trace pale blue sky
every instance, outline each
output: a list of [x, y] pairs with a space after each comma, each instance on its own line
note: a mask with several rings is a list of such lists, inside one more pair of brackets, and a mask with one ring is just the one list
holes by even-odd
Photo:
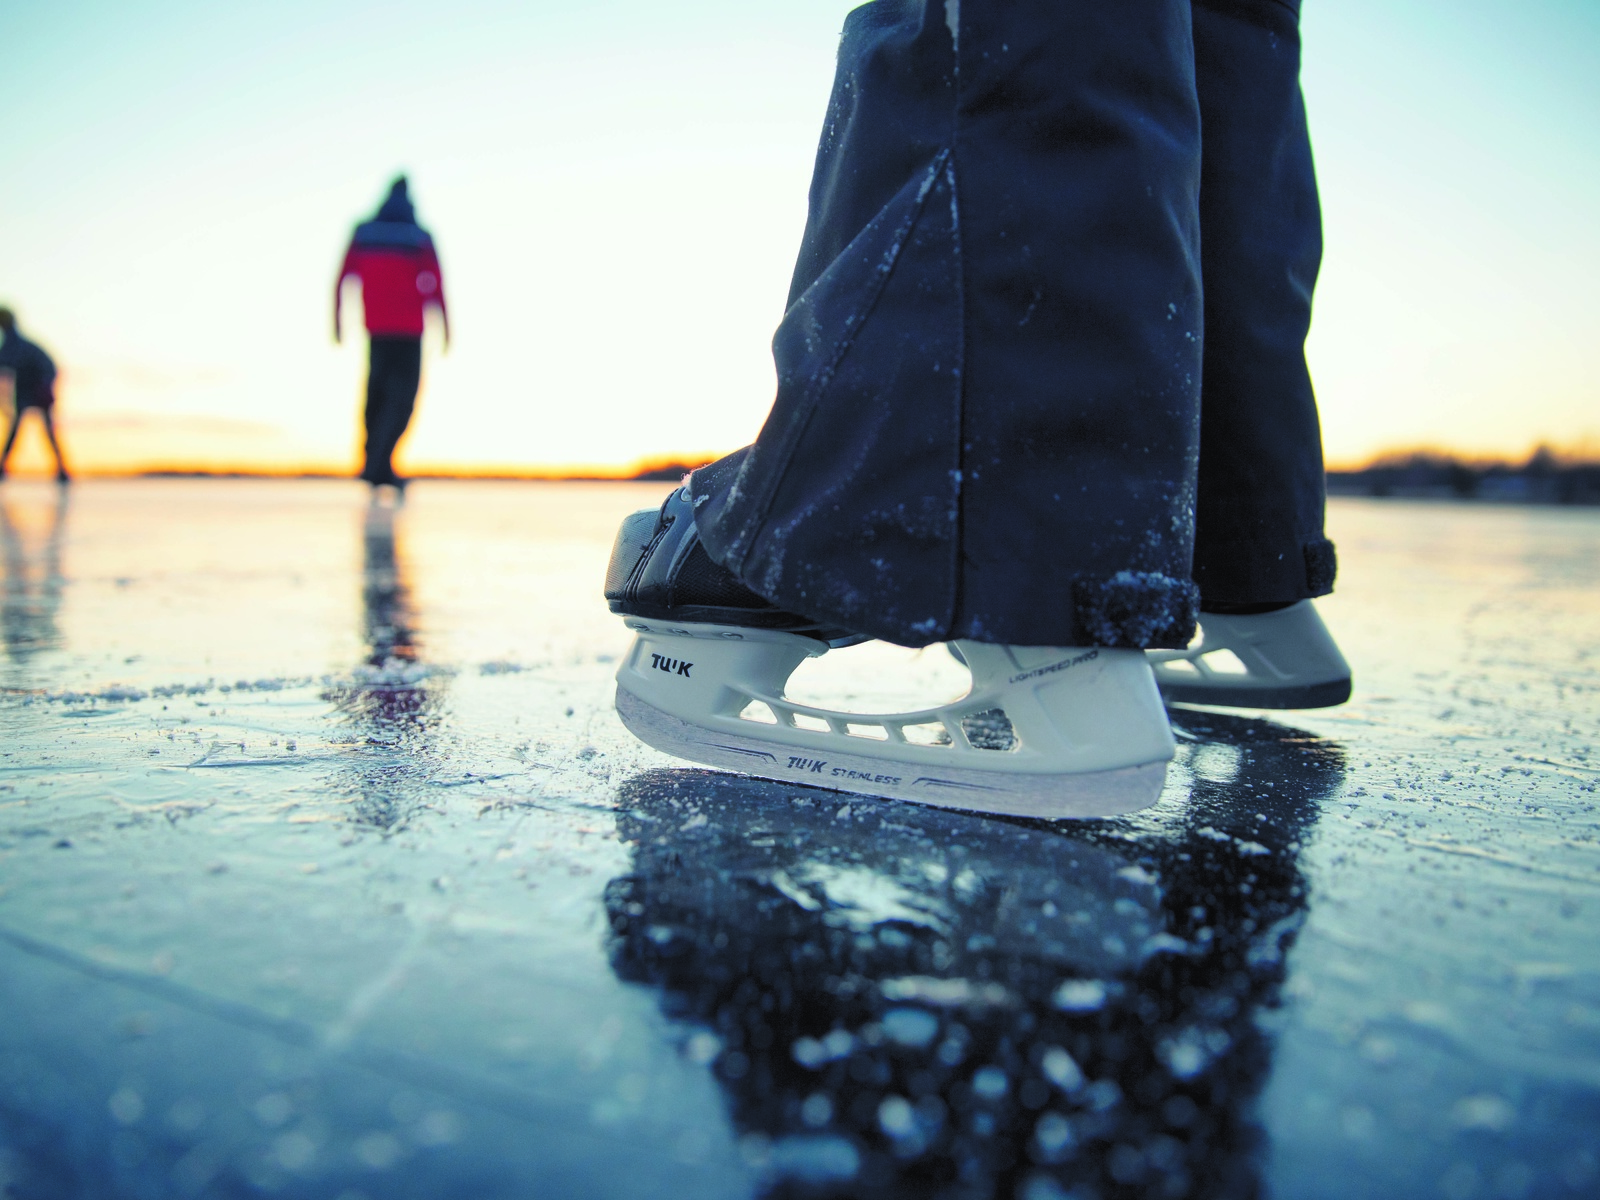
[[[363, 363], [358, 338], [335, 350], [328, 334], [331, 281], [351, 223], [371, 211], [396, 168], [410, 172], [421, 216], [439, 238], [457, 339], [449, 356], [432, 360], [410, 461], [486, 465], [623, 464], [649, 455], [729, 449], [751, 438], [772, 399], [769, 339], [783, 306], [839, 25], [850, 3], [589, 1], [581, 6], [465, 0], [450, 4], [68, 2], [0, 7], [0, 97], [8, 117], [0, 151], [0, 292], [67, 367], [63, 402], [90, 457], [155, 455], [165, 445], [243, 461], [349, 460]], [[1324, 200], [1327, 250], [1311, 349], [1330, 455], [1343, 460], [1422, 441], [1516, 455], [1538, 439], [1600, 438], [1600, 373], [1594, 367], [1600, 259], [1600, 7], [1591, 0], [1534, 0], [1512, 8], [1482, 0], [1306, 0], [1306, 88]]]

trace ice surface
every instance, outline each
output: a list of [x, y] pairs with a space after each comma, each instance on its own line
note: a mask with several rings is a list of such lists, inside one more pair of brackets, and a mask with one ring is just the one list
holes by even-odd
[[[611, 711], [611, 676], [628, 636], [598, 595], [620, 517], [660, 499], [667, 485], [417, 484], [404, 510], [370, 513], [354, 484], [154, 481], [82, 484], [62, 508], [53, 489], [6, 483], [0, 500], [0, 1191], [22, 1196], [1091, 1196], [1584, 1196], [1600, 1191], [1600, 1004], [1597, 689], [1600, 520], [1592, 513], [1341, 500], [1330, 511], [1343, 562], [1340, 594], [1319, 604], [1356, 670], [1356, 698], [1343, 709], [1262, 718], [1175, 711], [1182, 748], [1161, 804], [1135, 818], [1054, 828], [779, 786], [681, 766], [630, 741]], [[900, 704], [885, 653], [830, 655], [806, 683], [819, 703]], [[958, 685], [961, 670], [935, 650], [897, 662], [920, 687]]]

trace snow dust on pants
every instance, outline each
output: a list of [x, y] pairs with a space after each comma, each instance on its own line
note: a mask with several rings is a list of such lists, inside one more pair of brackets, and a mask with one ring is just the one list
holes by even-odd
[[1331, 590], [1335, 555], [1322, 533], [1324, 496], [1319, 427], [1303, 352], [1322, 241], [1317, 196], [1300, 90], [1297, 3], [1281, 0], [877, 0], [848, 16], [788, 309], [774, 339], [779, 394], [756, 443], [692, 476], [697, 528], [710, 553], [756, 591], [789, 610], [908, 646], [960, 637], [1015, 644], [1181, 647], [1192, 637], [1198, 603], [1289, 602]]
[[371, 483], [386, 483], [396, 480], [391, 458], [412, 417], [420, 382], [421, 338], [405, 336], [373, 336], [370, 340], [369, 370], [365, 411], [365, 464], [359, 477]]

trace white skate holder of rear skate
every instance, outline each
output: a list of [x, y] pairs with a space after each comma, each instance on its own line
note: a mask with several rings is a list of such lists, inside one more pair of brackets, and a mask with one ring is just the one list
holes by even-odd
[[1201, 613], [1199, 642], [1184, 650], [1147, 652], [1163, 697], [1173, 702], [1269, 709], [1321, 708], [1345, 702], [1351, 692], [1351, 671], [1310, 599], [1276, 611], [1249, 615]]
[[963, 699], [921, 710], [891, 714], [843, 712], [791, 702], [784, 697], [784, 685], [801, 662], [828, 649], [815, 639], [784, 632], [723, 625], [667, 622], [628, 617], [625, 623], [638, 634], [617, 675], [616, 707], [625, 725], [644, 742], [678, 757], [780, 781], [982, 812], [1041, 818], [1109, 816], [1145, 807], [1157, 800], [1176, 746], [1144, 652], [1101, 648], [1010, 647], [962, 641], [956, 644], [972, 675], [972, 688]]

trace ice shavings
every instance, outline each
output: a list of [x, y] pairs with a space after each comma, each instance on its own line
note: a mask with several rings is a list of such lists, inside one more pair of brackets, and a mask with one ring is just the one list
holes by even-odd
[[387, 687], [410, 686], [432, 677], [450, 677], [455, 673], [452, 668], [389, 658], [381, 666], [365, 665], [356, 667], [349, 676], [280, 676], [219, 682], [214, 678], [201, 682], [162, 684], [145, 687], [116, 683], [90, 689], [33, 690], [3, 689], [0, 694], [17, 696], [23, 705], [40, 703], [84, 706], [100, 704], [129, 704], [152, 700], [201, 697], [215, 693], [224, 696], [239, 694], [270, 694], [318, 686], [329, 688], [351, 685]]
[[828, 922], [864, 933], [883, 923], [896, 922], [942, 931], [947, 926], [947, 913], [929, 908], [929, 898], [892, 877], [865, 866], [811, 862], [798, 867], [789, 874], [788, 881], [797, 885], [814, 899], [826, 902]]
[[508, 660], [493, 660], [479, 664], [479, 675], [490, 676], [520, 673], [528, 668], [518, 663]]
[[804, 888], [791, 879], [783, 870], [779, 869], [768, 874], [764, 879], [768, 884], [802, 909], [809, 912], [821, 911], [824, 905], [813, 896]]
[[98, 698], [108, 701], [117, 702], [137, 701], [146, 698], [147, 693], [141, 689], [119, 685], [113, 685], [104, 689], [98, 694]]
[[815, 1070], [830, 1062], [847, 1057], [855, 1047], [855, 1037], [847, 1031], [835, 1029], [821, 1039], [803, 1037], [795, 1041], [791, 1048], [791, 1056], [797, 1064], [808, 1069]]
[[389, 657], [380, 665], [365, 664], [354, 669], [350, 674], [359, 684], [371, 687], [410, 687], [422, 682], [433, 675], [446, 673], [439, 668], [412, 660]]
[[1040, 1068], [1047, 1079], [1058, 1088], [1070, 1094], [1079, 1090], [1086, 1084], [1086, 1078], [1079, 1065], [1067, 1050], [1059, 1046], [1053, 1045], [1045, 1050], [1040, 1060]]
[[1061, 983], [1051, 997], [1052, 1006], [1061, 1011], [1076, 1013], [1085, 1013], [1097, 1011], [1104, 1006], [1108, 995], [1105, 983], [1097, 979], [1070, 979]]
[[[1072, 1123], [1058, 1112], [1046, 1112], [1035, 1126], [1036, 1159], [1048, 1163], [1060, 1162], [1069, 1155], [1076, 1141]], [[1061, 1190], [1048, 1176], [1038, 1175], [1020, 1195], [1026, 1200], [1066, 1200], [1071, 1194]]]
[[991, 981], [971, 980], [964, 978], [937, 978], [925, 976], [907, 976], [885, 979], [879, 987], [885, 999], [900, 1001], [914, 1001], [938, 1008], [1004, 1007], [1014, 1003], [1014, 997], [1004, 985]]
[[1009, 1089], [1010, 1081], [1005, 1071], [997, 1066], [989, 1065], [981, 1068], [974, 1074], [971, 1086], [975, 1095], [984, 1100], [995, 1101], [1003, 1097]]
[[1215, 842], [1232, 844], [1238, 853], [1247, 856], [1266, 856], [1274, 853], [1270, 848], [1258, 842], [1236, 838], [1211, 826], [1202, 826], [1194, 830], [1195, 835]]
[[1190, 951], [1190, 945], [1182, 939], [1167, 933], [1157, 933], [1146, 939], [1141, 946], [1140, 951], [1141, 958], [1148, 958], [1163, 953], [1185, 954]]
[[887, 1011], [880, 1020], [885, 1035], [896, 1044], [916, 1048], [923, 1048], [930, 1044], [939, 1031], [939, 1019], [931, 1013], [919, 1008], [895, 1008]]
[[1224, 1030], [1191, 1028], [1159, 1043], [1156, 1049], [1157, 1056], [1177, 1080], [1192, 1080], [1203, 1071], [1207, 1064], [1232, 1045], [1232, 1038]]
[[23, 705], [43, 703], [74, 705], [92, 705], [100, 702], [111, 703], [125, 703], [141, 701], [148, 698], [150, 692], [130, 686], [117, 684], [90, 691], [66, 690], [53, 691], [43, 690], [4, 689], [0, 694], [17, 695]]

